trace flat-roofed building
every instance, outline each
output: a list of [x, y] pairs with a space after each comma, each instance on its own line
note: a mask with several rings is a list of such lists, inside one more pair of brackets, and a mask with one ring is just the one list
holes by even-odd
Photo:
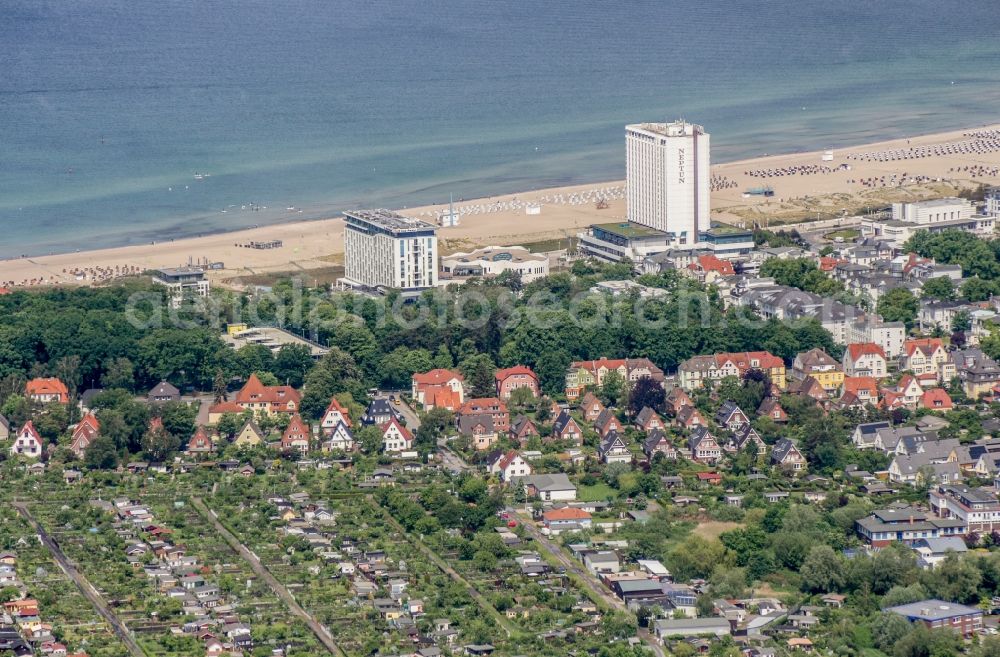
[[392, 288], [407, 291], [414, 291], [435, 287], [438, 279], [438, 246], [435, 226], [385, 209], [345, 211], [345, 274], [343, 282], [349, 285], [378, 289]]
[[1000, 504], [995, 493], [987, 489], [973, 488], [962, 485], [940, 485], [929, 493], [929, 502], [932, 510], [939, 518], [954, 518], [966, 523], [969, 532], [990, 533], [1000, 528]]
[[955, 197], [942, 198], [905, 203], [892, 203], [892, 220], [911, 222], [920, 225], [967, 220], [975, 213], [975, 205], [968, 200]]
[[675, 246], [691, 248], [697, 243], [700, 233], [710, 228], [710, 136], [701, 126], [679, 120], [671, 123], [640, 123], [626, 126], [626, 162], [627, 216], [630, 221], [667, 233], [669, 241]]
[[534, 280], [549, 275], [549, 260], [546, 255], [531, 253], [527, 248], [519, 246], [489, 246], [465, 253], [461, 252], [441, 257], [441, 273], [455, 279], [474, 277], [492, 278], [510, 270], [520, 275], [522, 283], [528, 283]]
[[153, 283], [161, 285], [167, 288], [172, 307], [179, 307], [184, 300], [199, 297], [208, 297], [210, 290], [210, 283], [205, 276], [205, 271], [202, 267], [190, 266], [166, 268], [154, 270], [152, 277]]
[[907, 604], [889, 607], [884, 610], [902, 616], [911, 622], [920, 622], [930, 629], [948, 629], [957, 632], [966, 638], [970, 638], [983, 628], [983, 610], [937, 599], [928, 599]]
[[856, 530], [860, 537], [874, 547], [884, 547], [894, 542], [911, 543], [916, 540], [924, 538], [935, 538], [953, 536], [963, 536], [969, 531], [965, 522], [957, 518], [939, 518], [913, 507], [896, 508], [876, 510], [869, 516], [856, 521]]

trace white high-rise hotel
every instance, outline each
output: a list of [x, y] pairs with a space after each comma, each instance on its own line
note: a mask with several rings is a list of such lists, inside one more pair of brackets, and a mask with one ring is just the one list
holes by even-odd
[[627, 220], [670, 234], [671, 245], [691, 248], [698, 243], [700, 233], [710, 228], [710, 137], [702, 126], [679, 121], [671, 123], [640, 123], [626, 126], [627, 157]]
[[433, 287], [438, 283], [438, 250], [436, 228], [432, 225], [385, 209], [345, 212], [345, 278], [348, 283], [374, 288], [379, 287], [415, 290]]

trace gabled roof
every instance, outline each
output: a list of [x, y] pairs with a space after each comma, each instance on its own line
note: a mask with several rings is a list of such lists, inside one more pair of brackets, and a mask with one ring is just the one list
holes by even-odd
[[60, 401], [67, 401], [69, 392], [67, 387], [60, 379], [53, 377], [47, 378], [36, 378], [31, 380], [26, 383], [25, 389], [27, 397], [58, 395]]
[[240, 414], [245, 410], [240, 405], [233, 401], [222, 401], [211, 406], [209, 410], [210, 414], [223, 414], [227, 413]]
[[847, 352], [852, 362], [866, 355], [879, 355], [882, 359], [886, 359], [885, 353], [881, 346], [871, 342], [867, 343], [853, 343], [848, 345]]
[[943, 341], [939, 338], [917, 338], [909, 339], [904, 342], [904, 352], [908, 357], [912, 357], [918, 351], [928, 357], [932, 356], [936, 351], [944, 349]]
[[654, 418], [659, 419], [659, 415], [651, 408], [645, 405], [636, 416], [636, 425], [644, 426]]
[[762, 401], [757, 410], [758, 415], [772, 415], [775, 410], [780, 411], [780, 415], [787, 418], [787, 414], [777, 399], [773, 397], [765, 397]]
[[523, 415], [519, 415], [514, 421], [511, 426], [511, 432], [516, 435], [518, 435], [525, 431], [533, 435], [537, 435], [538, 431], [533, 421], [529, 418]]
[[599, 450], [601, 453], [605, 453], [616, 447], [627, 448], [627, 445], [617, 432], [612, 430], [607, 435], [600, 443]]
[[180, 395], [180, 391], [175, 386], [164, 380], [158, 383], [149, 391], [148, 396], [151, 397], [175, 397]]
[[840, 364], [823, 350], [817, 347], [801, 353], [796, 356], [795, 362], [805, 371], [813, 368], [828, 367], [840, 368]]
[[878, 382], [874, 377], [866, 376], [855, 376], [851, 377], [845, 377], [843, 383], [844, 391], [853, 393], [857, 395], [859, 391], [867, 391], [873, 397], [877, 396], [878, 388]]
[[592, 517], [590, 513], [581, 509], [569, 507], [549, 510], [542, 514], [543, 519], [546, 521], [573, 520], [580, 520], [589, 519]]
[[28, 420], [22, 427], [18, 433], [19, 436], [28, 437], [36, 441], [39, 445], [43, 444], [41, 437], [34, 425], [32, 420]]
[[603, 430], [605, 428], [611, 423], [618, 420], [617, 418], [612, 410], [605, 408], [598, 416], [595, 421], [595, 426], [599, 429]]
[[256, 423], [252, 417], [246, 420], [237, 433], [237, 436], [241, 434], [249, 427], [251, 431], [255, 434], [261, 439], [265, 437], [264, 433]]
[[414, 373], [412, 379], [417, 385], [440, 385], [456, 379], [460, 382], [464, 382], [464, 378], [461, 373], [442, 368], [438, 368], [422, 373]]
[[727, 399], [720, 407], [715, 416], [716, 423], [724, 425], [728, 423], [728, 422], [734, 414], [738, 413], [746, 419], [746, 415], [735, 402]]
[[282, 436], [282, 444], [285, 445], [295, 440], [302, 439], [308, 440], [310, 435], [309, 431], [300, 415], [296, 412], [292, 417]]
[[384, 436], [391, 427], [395, 426], [404, 439], [408, 442], [412, 442], [413, 438], [413, 435], [394, 415], [389, 421], [380, 426], [380, 428]]
[[291, 401], [297, 405], [301, 400], [299, 392], [290, 386], [264, 386], [255, 373], [252, 373], [243, 387], [237, 394], [235, 400], [239, 404], [255, 403], [286, 404]]
[[786, 438], [781, 438], [773, 446], [771, 454], [772, 461], [776, 463], [781, 463], [790, 455], [797, 454], [799, 458], [803, 456], [792, 441]]
[[475, 428], [481, 426], [485, 433], [494, 433], [496, 429], [493, 417], [487, 413], [477, 413], [475, 414], [468, 414], [460, 415], [457, 421], [459, 432], [464, 435], [470, 435], [475, 433]]
[[672, 444], [666, 434], [661, 429], [653, 429], [648, 433], [647, 437], [643, 442], [644, 448], [647, 453], [655, 449], [661, 442], [665, 442], [672, 447]]
[[711, 432], [705, 426], [697, 426], [692, 432], [688, 439], [689, 446], [692, 452], [698, 449], [701, 444], [702, 443], [710, 440], [717, 443], [717, 442]]
[[921, 405], [925, 408], [932, 409], [950, 409], [954, 406], [952, 400], [945, 389], [939, 388], [932, 388], [924, 391], [921, 400]]
[[578, 424], [568, 411], [564, 409], [559, 414], [553, 424], [553, 433], [562, 433], [571, 422], [575, 425], [578, 431], [580, 429]]
[[533, 379], [537, 382], [538, 378], [531, 368], [523, 365], [517, 365], [512, 367], [498, 370], [495, 374], [495, 380], [501, 382], [510, 376], [519, 375], [524, 375]]
[[335, 397], [331, 397], [330, 403], [325, 411], [324, 416], [332, 411], [338, 412], [343, 419], [343, 421], [349, 428], [351, 425], [351, 421], [348, 410], [341, 405]]

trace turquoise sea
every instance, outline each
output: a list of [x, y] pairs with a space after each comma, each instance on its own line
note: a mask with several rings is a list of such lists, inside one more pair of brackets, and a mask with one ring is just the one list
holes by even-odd
[[712, 134], [714, 160], [837, 146], [1000, 121], [1000, 22], [997, 1], [857, 0], [542, 0], [280, 0], [0, 0], [0, 257], [162, 240], [265, 223], [324, 216], [348, 207], [413, 205], [559, 185], [621, 178], [624, 170], [624, 123], [682, 117], [704, 125]]

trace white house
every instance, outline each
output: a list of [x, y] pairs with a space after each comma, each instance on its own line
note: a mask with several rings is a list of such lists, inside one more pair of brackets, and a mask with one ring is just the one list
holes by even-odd
[[514, 477], [525, 477], [532, 474], [532, 469], [529, 463], [513, 449], [505, 453], [498, 453], [495, 458], [490, 461], [488, 471], [492, 474], [497, 474], [504, 483], [510, 483]]
[[398, 454], [411, 449], [413, 442], [413, 434], [395, 418], [393, 418], [381, 427], [383, 436], [382, 443], [384, 453], [394, 453]]
[[43, 451], [43, 441], [36, 429], [34, 427], [32, 421], [29, 420], [17, 433], [11, 446], [10, 453], [13, 455], [19, 455], [31, 458], [40, 458]]

